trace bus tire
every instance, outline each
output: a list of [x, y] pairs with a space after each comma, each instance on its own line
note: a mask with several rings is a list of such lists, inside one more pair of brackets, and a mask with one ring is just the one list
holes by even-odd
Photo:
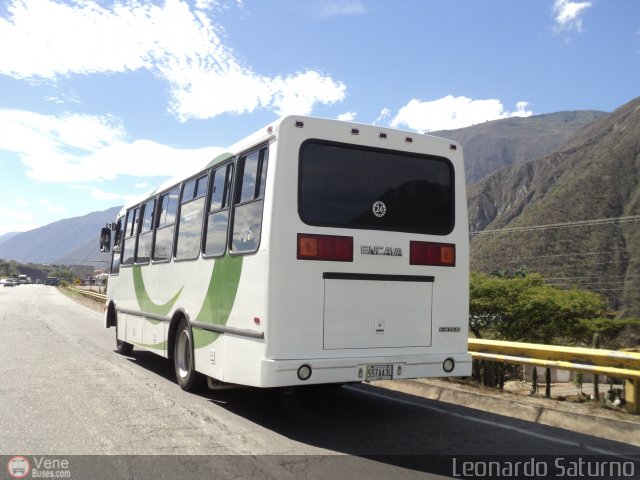
[[128, 356], [132, 353], [133, 349], [133, 345], [129, 343], [122, 340], [118, 339], [118, 323], [116, 318], [115, 322], [116, 338], [116, 347], [115, 351], [121, 355]]
[[128, 356], [131, 355], [133, 349], [133, 345], [129, 343], [117, 339], [116, 344], [116, 352], [122, 355]]
[[174, 345], [174, 364], [177, 383], [178, 383], [182, 390], [190, 392], [199, 390], [205, 385], [205, 377], [195, 370], [194, 355], [194, 348], [191, 328], [186, 320], [182, 319], [177, 327]]

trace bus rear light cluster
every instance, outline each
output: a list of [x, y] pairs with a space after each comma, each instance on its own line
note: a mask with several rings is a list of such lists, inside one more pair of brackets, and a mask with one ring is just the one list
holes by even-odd
[[311, 234], [303, 234], [299, 233], [297, 237], [297, 258], [303, 260], [315, 260], [334, 261], [353, 262], [353, 238], [345, 236], [317, 235]]
[[439, 243], [410, 241], [410, 265], [417, 265], [440, 266], [455, 266], [456, 262], [456, 253], [454, 244]]

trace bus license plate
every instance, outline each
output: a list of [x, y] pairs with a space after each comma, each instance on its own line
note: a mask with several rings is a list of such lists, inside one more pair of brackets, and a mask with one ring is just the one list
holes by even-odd
[[367, 366], [366, 373], [366, 381], [387, 380], [391, 380], [393, 371], [393, 365], [371, 365]]

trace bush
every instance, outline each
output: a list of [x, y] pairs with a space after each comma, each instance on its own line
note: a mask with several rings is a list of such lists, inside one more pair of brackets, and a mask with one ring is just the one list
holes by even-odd
[[579, 321], [579, 329], [575, 339], [577, 343], [590, 347], [594, 335], [599, 333], [601, 340], [600, 348], [613, 349], [631, 348], [640, 346], [640, 319], [636, 318], [624, 318], [620, 319], [602, 318], [596, 318], [592, 319], [584, 319]]
[[537, 274], [507, 278], [472, 273], [470, 288], [470, 328], [479, 339], [482, 333], [487, 333], [496, 339], [537, 343], [563, 343], [568, 339], [573, 339], [585, 331], [579, 319], [596, 317], [602, 311], [603, 305], [602, 297], [594, 293], [580, 290], [565, 290], [546, 284], [542, 276]]

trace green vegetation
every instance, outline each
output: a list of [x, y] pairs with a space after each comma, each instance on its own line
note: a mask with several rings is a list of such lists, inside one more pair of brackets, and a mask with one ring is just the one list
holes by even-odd
[[553, 343], [565, 344], [584, 334], [584, 327], [580, 320], [596, 318], [603, 311], [603, 299], [595, 293], [579, 290], [565, 290], [546, 284], [541, 274], [529, 274], [509, 276], [494, 276], [472, 273], [470, 288], [470, 328], [477, 338], [487, 337], [502, 340], [552, 344]]
[[[612, 349], [640, 347], [640, 319], [634, 318], [619, 319], [602, 317], [605, 302], [601, 296], [589, 291], [574, 289], [563, 289], [545, 283], [543, 276], [537, 273], [532, 273], [526, 268], [520, 267], [513, 271], [507, 269], [495, 270], [489, 275], [472, 273], [470, 284], [470, 313], [469, 320], [470, 330], [479, 338], [573, 346], [591, 346]], [[481, 360], [473, 360], [472, 378], [486, 386], [502, 388], [508, 379], [521, 377], [519, 366]], [[582, 374], [575, 374], [574, 383], [580, 392], [583, 378]], [[537, 391], [537, 370], [534, 367], [532, 393]]]
[[20, 270], [18, 268], [18, 263], [14, 261], [8, 260], [4, 260], [0, 259], [0, 277], [4, 278], [21, 274]]
[[600, 343], [600, 348], [611, 349], [615, 350], [619, 349], [636, 348], [640, 346], [640, 318], [596, 318], [587, 320], [580, 320], [577, 331], [576, 343], [580, 345], [589, 345], [595, 335], [599, 335]]

